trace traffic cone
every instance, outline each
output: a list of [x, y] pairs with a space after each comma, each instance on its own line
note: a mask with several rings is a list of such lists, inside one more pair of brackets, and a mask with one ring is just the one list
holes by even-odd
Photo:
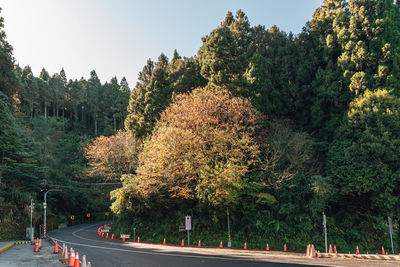
[[34, 249], [34, 252], [39, 252], [39, 243], [37, 239]]
[[87, 266], [90, 267], [91, 267], [91, 262], [89, 261]]
[[42, 248], [42, 242], [40, 238], [39, 239], [39, 249]]
[[35, 245], [35, 241], [33, 237], [31, 239], [31, 245]]
[[266, 251], [267, 251], [271, 250], [269, 248], [269, 244], [267, 242], [266, 247]]
[[114, 237], [114, 234], [112, 234], [111, 238], [113, 241]]
[[198, 247], [201, 247], [201, 240], [199, 240], [198, 245]]
[[104, 233], [102, 233], [101, 237], [104, 237]]
[[336, 245], [334, 243], [333, 253], [337, 253]]
[[108, 233], [106, 233], [106, 237], [108, 240]]
[[219, 248], [223, 248], [223, 244], [221, 239], [220, 243]]
[[285, 251], [287, 251], [286, 242], [284, 245], [283, 251], [287, 252]]
[[164, 237], [163, 244], [164, 245], [166, 245], [166, 239]]
[[384, 255], [385, 255], [385, 253], [384, 246], [382, 246], [381, 250], [381, 254]]
[[80, 267], [79, 253], [77, 252], [76, 251], [76, 256], [73, 267]]
[[181, 244], [181, 246], [184, 246], [184, 239], [182, 239]]
[[311, 257], [316, 257], [316, 254], [314, 245], [312, 243], [311, 247], [310, 252]]
[[125, 241], [125, 237], [124, 235], [122, 241], [124, 241], [125, 243], [126, 239]]
[[86, 255], [83, 255], [81, 263], [81, 267], [87, 267], [87, 262]]
[[328, 252], [330, 253], [333, 253], [332, 246], [330, 243], [329, 250]]
[[75, 254], [74, 249], [73, 251], [71, 247], [71, 253], [69, 259], [68, 267], [74, 267], [75, 259]]
[[247, 247], [247, 244], [245, 240], [244, 246], [243, 250], [244, 248], [246, 251]]
[[137, 243], [140, 243], [140, 236], [138, 236]]
[[58, 254], [59, 252], [59, 250], [58, 245], [56, 240], [55, 245], [53, 252], [54, 254]]
[[356, 254], [359, 254], [360, 252], [357, 244], [356, 249]]
[[307, 245], [306, 250], [306, 257], [309, 257], [310, 255], [310, 245], [311, 244]]

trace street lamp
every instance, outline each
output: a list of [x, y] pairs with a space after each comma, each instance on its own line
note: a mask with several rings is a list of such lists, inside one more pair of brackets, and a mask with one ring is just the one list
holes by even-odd
[[44, 225], [43, 232], [44, 238], [46, 238], [47, 230], [46, 218], [47, 202], [47, 195], [49, 192], [56, 191], [63, 191], [60, 189], [51, 189], [47, 191], [46, 191], [44, 195], [44, 201], [43, 205], [44, 209]]

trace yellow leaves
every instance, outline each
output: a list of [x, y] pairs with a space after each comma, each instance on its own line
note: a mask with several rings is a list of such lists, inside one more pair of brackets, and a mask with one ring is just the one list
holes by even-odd
[[190, 199], [195, 198], [217, 205], [235, 200], [239, 191], [244, 185], [243, 178], [246, 174], [258, 155], [258, 146], [252, 139], [258, 119], [258, 115], [247, 100], [233, 97], [227, 90], [212, 88], [194, 90], [191, 94], [184, 94], [175, 96], [174, 103], [162, 114], [152, 137], [145, 144], [143, 152], [140, 156], [140, 165], [137, 170], [138, 192], [146, 198], [159, 197]]

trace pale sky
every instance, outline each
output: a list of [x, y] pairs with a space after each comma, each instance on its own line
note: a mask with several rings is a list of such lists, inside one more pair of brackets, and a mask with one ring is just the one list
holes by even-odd
[[34, 74], [38, 75], [43, 67], [52, 74], [64, 68], [68, 79], [88, 78], [90, 71], [94, 69], [103, 83], [116, 75], [119, 80], [125, 75], [132, 89], [135, 85], [139, 71], [143, 68], [148, 58], [155, 60], [163, 51], [170, 59], [175, 48], [181, 56], [195, 56], [201, 45], [201, 37], [207, 35], [222, 22], [228, 10], [235, 14], [238, 9], [242, 9], [248, 17], [252, 26], [263, 25], [268, 28], [275, 24], [282, 30], [299, 34], [306, 22], [310, 20], [315, 9], [323, 4], [323, 0], [201, 0], [197, 1], [183, 0], [144, 0], [140, 1], [116, 0], [0, 0], [1, 14], [5, 20], [5, 29], [9, 43], [13, 46], [16, 62], [22, 67], [28, 65], [32, 67]]

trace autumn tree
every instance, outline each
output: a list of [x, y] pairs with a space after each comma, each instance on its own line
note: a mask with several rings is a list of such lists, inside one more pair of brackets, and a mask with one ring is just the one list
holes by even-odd
[[256, 159], [258, 152], [258, 146], [253, 139], [258, 119], [257, 113], [248, 101], [233, 96], [229, 91], [212, 88], [195, 89], [192, 93], [178, 95], [171, 106], [166, 109], [156, 126], [156, 130], [149, 141], [145, 143], [143, 152], [140, 156], [140, 165], [137, 172], [138, 193], [147, 198], [165, 198], [196, 199], [216, 206], [236, 201], [240, 191], [246, 184], [244, 177], [248, 174]]
[[98, 137], [84, 149], [85, 156], [88, 161], [89, 168], [85, 171], [87, 175], [93, 177], [103, 179], [107, 181], [118, 181], [123, 174], [130, 174], [134, 173], [138, 162], [137, 158], [141, 147], [141, 142], [134, 137], [120, 130], [116, 134], [109, 137], [103, 136]]

